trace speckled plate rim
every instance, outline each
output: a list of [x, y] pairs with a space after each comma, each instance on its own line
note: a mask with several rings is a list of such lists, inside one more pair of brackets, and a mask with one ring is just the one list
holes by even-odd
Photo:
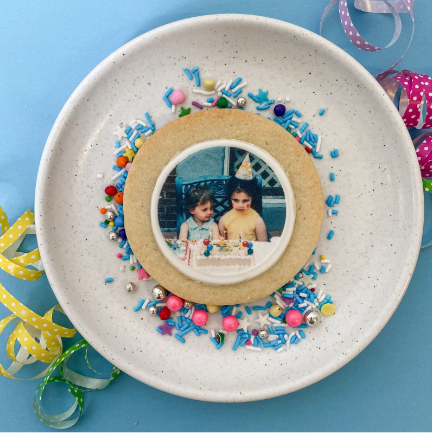
[[[212, 15], [195, 17], [170, 23], [139, 36], [118, 49], [96, 66], [79, 85], [65, 104], [56, 120], [48, 138], [42, 155], [36, 184], [35, 205], [36, 230], [40, 245], [40, 251], [48, 280], [53, 286], [54, 293], [70, 320], [74, 324], [74, 310], [67, 303], [64, 294], [56, 289], [57, 285], [53, 278], [54, 274], [51, 268], [45, 234], [49, 232], [49, 226], [45, 226], [44, 217], [43, 197], [48, 188], [49, 181], [46, 176], [49, 164], [49, 156], [56, 143], [60, 131], [74, 105], [86, 91], [87, 86], [95, 79], [100, 72], [109, 67], [112, 61], [138, 44], [170, 32], [176, 32], [176, 28], [186, 24], [192, 29], [195, 23], [206, 21], [210, 23], [217, 19], [221, 22], [228, 22], [234, 19], [239, 19], [252, 25], [257, 22], [306, 39], [313, 45], [319, 44], [330, 52], [354, 74], [359, 75], [373, 90], [381, 90], [380, 86], [362, 65], [337, 46], [314, 33], [298, 26], [274, 19], [252, 15], [232, 14]], [[127, 363], [120, 359], [116, 359], [116, 365], [133, 377], [155, 388], [187, 398], [218, 402], [244, 402], [270, 398], [293, 392], [308, 386], [328, 376], [345, 365], [363, 350], [378, 334], [390, 319], [404, 295], [412, 276], [420, 250], [424, 215], [423, 204], [424, 199], [420, 171], [413, 171], [412, 185], [418, 187], [413, 189], [413, 202], [415, 219], [411, 223], [412, 232], [417, 234], [412, 240], [408, 264], [402, 271], [394, 292], [399, 294], [391, 308], [383, 311], [370, 327], [364, 330], [357, 343], [351, 347], [349, 351], [297, 382], [291, 382], [274, 386], [234, 398], [224, 393], [197, 393], [173, 384], [161, 382], [161, 378], [146, 374], [129, 372]], [[418, 164], [410, 136], [396, 108], [392, 105], [388, 114], [392, 121], [399, 126], [399, 136], [404, 138], [408, 153], [411, 154], [411, 165]], [[98, 352], [109, 360], [113, 359], [108, 349], [87, 331], [77, 327], [78, 330]], [[383, 93], [383, 99], [388, 97]]]

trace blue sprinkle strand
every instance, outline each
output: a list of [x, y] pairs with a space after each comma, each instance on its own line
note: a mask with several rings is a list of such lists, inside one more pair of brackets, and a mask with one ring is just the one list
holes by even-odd
[[190, 71], [188, 71], [190, 70], [186, 68], [182, 70], [186, 73], [186, 74], [190, 81], [191, 80], [193, 79], [193, 77]]

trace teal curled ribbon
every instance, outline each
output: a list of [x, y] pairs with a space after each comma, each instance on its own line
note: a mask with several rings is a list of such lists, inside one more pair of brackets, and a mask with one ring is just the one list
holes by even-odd
[[[105, 388], [116, 378], [120, 375], [121, 371], [113, 365], [111, 373], [99, 373], [91, 366], [88, 360], [88, 351], [89, 345], [86, 340], [81, 340], [64, 352], [58, 358], [49, 369], [44, 379], [37, 389], [33, 401], [33, 409], [38, 419], [47, 426], [57, 429], [65, 429], [74, 425], [78, 420], [84, 410], [84, 394], [96, 390]], [[68, 385], [67, 392], [71, 393], [75, 398], [75, 402], [67, 411], [57, 414], [49, 414], [43, 411], [41, 407], [43, 393], [47, 385], [55, 382], [60, 382]], [[67, 363], [72, 354], [82, 349], [85, 350], [84, 356], [86, 364], [91, 371], [99, 375], [109, 375], [109, 378], [94, 378], [82, 375], [68, 368]], [[51, 376], [57, 367], [59, 367], [61, 375]], [[77, 414], [74, 418], [68, 419], [75, 414]]]

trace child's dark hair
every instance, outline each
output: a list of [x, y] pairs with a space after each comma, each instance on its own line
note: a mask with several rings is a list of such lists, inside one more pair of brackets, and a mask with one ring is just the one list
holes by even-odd
[[260, 191], [256, 177], [251, 180], [247, 180], [239, 179], [234, 176], [232, 176], [227, 185], [227, 197], [231, 206], [231, 198], [233, 194], [243, 192], [252, 198], [252, 208], [256, 210], [260, 215], [262, 208], [262, 201], [258, 199], [260, 199]]
[[204, 204], [210, 201], [210, 202], [214, 203], [214, 195], [211, 189], [205, 187], [197, 186], [198, 187], [193, 187], [188, 190], [185, 195], [184, 202], [184, 211], [188, 214], [190, 209], [193, 209], [200, 205]]

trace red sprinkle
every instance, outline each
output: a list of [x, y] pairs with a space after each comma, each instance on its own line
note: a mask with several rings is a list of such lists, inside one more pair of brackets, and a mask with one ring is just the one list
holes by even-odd
[[306, 147], [305, 146], [305, 150], [309, 153], [313, 152], [312, 151], [310, 148]]
[[122, 254], [120, 253], [119, 252], [116, 256], [118, 257], [116, 258], [122, 258]]
[[159, 313], [159, 316], [161, 320], [168, 320], [166, 319], [170, 318], [171, 314], [170, 310], [166, 307], [162, 307]]
[[105, 188], [105, 193], [109, 196], [113, 196], [117, 193], [117, 189], [114, 185], [110, 185]]

